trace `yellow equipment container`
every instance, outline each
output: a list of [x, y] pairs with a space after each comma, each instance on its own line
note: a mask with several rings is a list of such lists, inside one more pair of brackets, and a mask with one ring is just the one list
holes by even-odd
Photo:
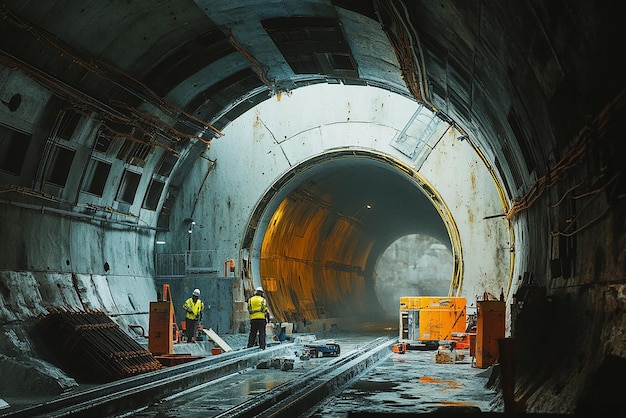
[[465, 308], [465, 297], [431, 296], [406, 296], [400, 298], [400, 310], [417, 310], [429, 308], [448, 308], [460, 302]]
[[466, 328], [466, 301], [464, 297], [407, 296], [400, 298], [400, 331], [399, 340], [427, 341], [452, 340], [452, 333], [465, 332]]

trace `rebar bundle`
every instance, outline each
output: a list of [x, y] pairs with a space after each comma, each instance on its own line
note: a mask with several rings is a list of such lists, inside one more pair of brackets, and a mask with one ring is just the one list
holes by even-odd
[[38, 322], [37, 327], [46, 343], [62, 364], [62, 368], [70, 375], [76, 379], [92, 383], [104, 383], [139, 374], [157, 370], [163, 367], [150, 352], [143, 348], [104, 313], [98, 310], [89, 310], [85, 311], [62, 308], [54, 308]]

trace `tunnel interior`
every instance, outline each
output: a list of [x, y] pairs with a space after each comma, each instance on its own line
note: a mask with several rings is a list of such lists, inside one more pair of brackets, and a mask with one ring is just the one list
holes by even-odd
[[270, 214], [264, 231], [257, 232], [263, 237], [260, 252], [260, 277], [274, 314], [279, 320], [294, 322], [330, 318], [347, 328], [354, 328], [365, 322], [388, 322], [384, 327], [397, 326], [397, 301], [384, 301], [386, 307], [381, 307], [381, 295], [377, 295], [376, 267], [383, 254], [392, 243], [405, 236], [418, 234], [445, 244], [451, 250], [451, 245], [446, 226], [436, 208], [420, 186], [410, 175], [373, 153], [344, 151], [325, 154], [294, 168], [295, 173], [283, 187], [290, 190]]
[[[624, 2], [582, 1], [494, 1], [288, 0], [164, 0], [147, 8], [144, 2], [85, 0], [48, 1], [6, 0], [0, 2], [0, 270], [1, 370], [17, 371], [0, 374], [0, 396], [60, 394], [73, 384], [49, 364], [41, 362], [28, 332], [39, 316], [58, 306], [103, 310], [125, 329], [130, 323], [147, 325], [149, 304], [155, 297], [155, 281], [176, 278], [188, 288], [195, 279], [218, 283], [224, 260], [237, 259], [234, 284], [210, 302], [228, 301], [225, 323], [247, 323], [244, 296], [258, 279], [287, 320], [300, 308], [304, 318], [351, 315], [342, 308], [346, 303], [361, 314], [382, 304], [376, 294], [377, 267], [394, 241], [422, 232], [445, 245], [453, 257], [451, 287], [473, 299], [484, 291], [504, 295], [507, 309], [507, 336], [514, 338], [517, 351], [516, 405], [529, 412], [623, 411], [623, 382], [605, 371], [625, 369], [626, 289], [624, 142], [626, 99], [624, 60], [617, 59], [625, 41]], [[360, 177], [336, 163], [316, 172], [308, 157], [352, 146], [403, 159], [409, 170], [366, 160], [346, 161]], [[398, 146], [397, 135], [415, 113], [417, 104], [433, 111], [450, 129], [424, 140], [424, 148]], [[389, 108], [386, 98], [353, 96], [346, 86], [382, 89], [405, 99], [401, 106]], [[293, 105], [301, 91], [313, 86], [343, 88], [341, 100], [329, 101], [326, 92]], [[254, 119], [247, 112], [269, 102], [281, 102], [282, 121], [271, 120], [261, 109]], [[181, 271], [162, 270], [154, 257], [160, 251], [180, 261]], [[416, 214], [433, 215], [414, 182], [433, 200], [440, 218], [428, 225]], [[409, 208], [369, 200], [367, 190], [377, 188], [387, 199]], [[202, 265], [187, 265], [191, 254], [202, 255]], [[431, 188], [411, 174], [415, 171], [436, 185]], [[360, 182], [375, 172], [385, 181]], [[16, 373], [30, 378], [16, 383]], [[479, 166], [490, 174], [479, 178]]]

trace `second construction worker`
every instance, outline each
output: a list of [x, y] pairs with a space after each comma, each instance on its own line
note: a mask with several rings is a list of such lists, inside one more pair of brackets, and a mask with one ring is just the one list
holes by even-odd
[[201, 319], [204, 308], [203, 302], [199, 299], [200, 293], [200, 289], [195, 289], [192, 294], [192, 296], [185, 301], [183, 308], [186, 313], [186, 333], [187, 343], [195, 342], [195, 335], [197, 331], [198, 325], [198, 321]]
[[266, 347], [266, 324], [267, 304], [265, 299], [263, 296], [264, 292], [262, 287], [257, 287], [255, 291], [255, 295], [248, 300], [248, 309], [250, 321], [250, 330], [247, 347], [250, 348], [254, 346], [258, 335], [259, 348], [263, 351]]

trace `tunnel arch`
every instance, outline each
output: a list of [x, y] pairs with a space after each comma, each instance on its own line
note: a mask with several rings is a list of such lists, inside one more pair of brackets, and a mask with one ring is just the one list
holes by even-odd
[[[467, 297], [469, 307], [485, 293], [500, 294], [511, 278], [509, 223], [500, 216], [503, 210], [501, 196], [494, 184], [493, 174], [472, 143], [443, 118], [434, 131], [422, 136], [419, 127], [411, 125], [413, 116], [422, 112], [420, 103], [375, 87], [320, 84], [293, 90], [287, 95], [264, 101], [240, 116], [223, 129], [224, 137], [214, 140], [204, 159], [193, 167], [193, 178], [207, 178], [206, 182], [197, 185], [203, 203], [195, 208], [195, 218], [200, 220], [192, 248], [204, 248], [215, 251], [218, 260], [233, 258], [237, 260], [237, 274], [242, 279], [236, 283], [237, 300], [245, 301], [261, 281], [258, 266], [260, 229], [269, 222], [260, 208], [276, 205], [266, 213], [273, 213], [281, 200], [275, 196], [279, 193], [286, 195], [296, 183], [291, 181], [308, 168], [304, 163], [316, 160], [323, 161], [333, 154], [337, 157], [342, 153], [352, 157], [370, 153], [378, 155], [381, 162], [395, 167], [436, 201], [446, 202], [438, 210], [455, 221], [446, 225], [453, 231], [442, 235], [459, 236], [450, 294]], [[197, 200], [193, 185], [187, 184], [172, 211], [183, 222], [184, 202]], [[416, 153], [397, 146], [408, 125], [411, 129], [410, 136], [422, 144]], [[374, 270], [375, 257], [370, 257], [367, 269]], [[391, 242], [391, 238], [386, 244], [375, 250], [381, 253]], [[313, 111], [316, 117], [312, 119], [302, 116]], [[354, 298], [365, 298], [355, 293]], [[245, 311], [235, 317], [242, 318]]]
[[[91, 306], [112, 314], [118, 323], [147, 323], [147, 315], [131, 306], [146, 305], [153, 296], [155, 234], [164, 237], [169, 251], [183, 252], [191, 246], [184, 221], [189, 217], [189, 203], [208, 194], [203, 179], [211, 186], [210, 204], [195, 215], [194, 246], [210, 249], [219, 261], [236, 257], [255, 201], [277, 174], [323, 141], [267, 141], [260, 146], [239, 147], [227, 125], [274, 93], [287, 94], [316, 83], [387, 86], [389, 90], [431, 104], [462, 130], [461, 135], [479, 145], [502, 186], [503, 200], [470, 195], [487, 187], [466, 190], [445, 186], [432, 174], [445, 157], [430, 156], [431, 169], [415, 168], [430, 180], [452, 210], [463, 242], [463, 293], [470, 298], [482, 290], [497, 291], [507, 277], [507, 332], [518, 342], [519, 388], [529, 412], [582, 412], [603, 406], [580, 394], [599, 380], [611, 386], [612, 379], [590, 379], [614, 356], [624, 357], [624, 297], [623, 159], [624, 64], [615, 60], [615, 51], [623, 48], [622, 2], [512, 2], [508, 8], [492, 2], [441, 1], [360, 2], [348, 1], [264, 2], [262, 6], [250, 0], [234, 2], [198, 1], [147, 9], [142, 2], [118, 2], [117, 7], [102, 7], [99, 2], [52, 1], [44, 7], [32, 7], [33, 2], [7, 2], [3, 11], [3, 103], [0, 118], [11, 148], [20, 148], [0, 163], [4, 185], [0, 283], [12, 292], [0, 292], [4, 332], [24, 338], [5, 338], [0, 352], [35, 357], [25, 328], [50, 305]], [[79, 181], [68, 182], [65, 188], [39, 186], [59, 114], [70, 103], [89, 119], [74, 137], [59, 140], [77, 153], [69, 179], [78, 180], [92, 154], [96, 120], [126, 120], [111, 126], [124, 135], [160, 121], [158, 140], [180, 158], [161, 179], [165, 184], [148, 208], [116, 201], [116, 188], [123, 180], [112, 167], [109, 189], [100, 196], [81, 194]], [[346, 46], [341, 57], [354, 59], [356, 73], [334, 65], [324, 43], [312, 41], [285, 55], [272, 39], [262, 20], [309, 16], [322, 18]], [[227, 148], [237, 148], [239, 162], [224, 153], [217, 158], [205, 148], [210, 137], [212, 152], [224, 140], [207, 123], [229, 135]], [[138, 161], [147, 180], [160, 167], [160, 150]], [[324, 67], [295, 72], [290, 64], [306, 62], [307, 55], [325, 58]], [[448, 177], [460, 179], [469, 169], [465, 159], [448, 168]], [[350, 120], [354, 103], [382, 114], [373, 101], [351, 97]], [[545, 350], [573, 336], [578, 342], [566, 351]], [[281, 133], [299, 132], [306, 118], [299, 118]], [[107, 159], [121, 169], [127, 162], [113, 151]], [[469, 213], [464, 203], [488, 204]], [[259, 164], [250, 170], [249, 148]], [[137, 187], [136, 196], [146, 193], [147, 182]], [[449, 197], [468, 190], [466, 200]], [[327, 109], [326, 102], [312, 113], [318, 115]], [[133, 303], [127, 303], [128, 288], [134, 292]], [[13, 99], [18, 91], [22, 98], [19, 107]], [[20, 389], [39, 385], [4, 385]], [[346, 120], [347, 109], [337, 119]]]
[[[453, 255], [454, 264], [450, 281], [450, 293], [456, 292], [461, 285], [462, 269], [460, 238], [452, 215], [434, 188], [412, 168], [386, 154], [363, 148], [341, 148], [319, 154], [289, 169], [260, 198], [252, 214], [242, 249], [250, 253], [252, 286], [262, 285], [278, 319], [282, 321], [320, 321], [327, 326], [340, 321], [343, 325], [381, 320], [381, 310], [375, 284], [375, 268], [384, 251], [394, 242], [403, 236], [419, 233], [444, 243]], [[397, 324], [397, 317], [389, 315], [385, 320]], [[369, 318], [369, 312], [376, 312], [375, 317]]]

